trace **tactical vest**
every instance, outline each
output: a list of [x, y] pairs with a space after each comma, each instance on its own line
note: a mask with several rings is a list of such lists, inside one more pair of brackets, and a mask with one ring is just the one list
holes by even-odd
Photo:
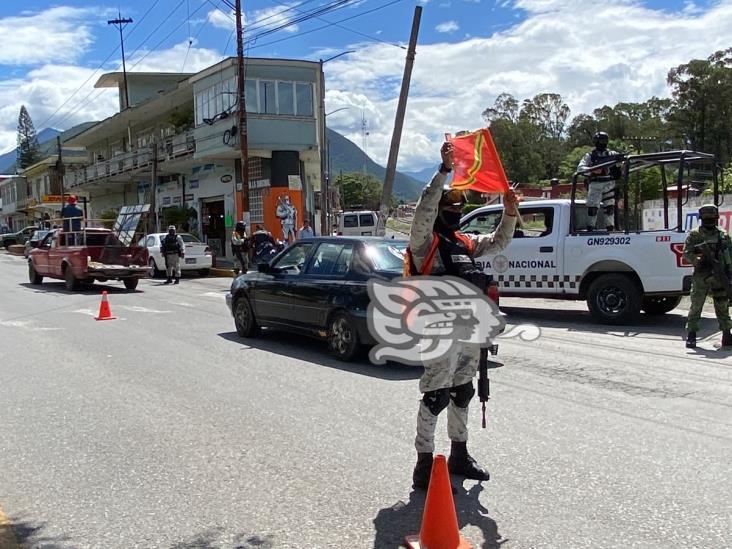
[[[589, 178], [593, 181], [611, 181], [622, 178], [622, 175], [619, 167], [615, 165], [611, 166], [608, 166], [601, 168], [601, 174], [591, 174]], [[607, 160], [611, 155], [607, 150], [602, 153], [596, 149], [593, 149], [590, 154], [590, 166], [594, 166]]]
[[163, 253], [180, 253], [179, 245], [177, 239], [177, 235], [173, 235], [167, 234], [164, 238], [162, 242]]

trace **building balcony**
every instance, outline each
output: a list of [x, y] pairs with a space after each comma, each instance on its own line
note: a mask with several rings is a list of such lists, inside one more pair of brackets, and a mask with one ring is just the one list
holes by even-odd
[[[153, 146], [139, 148], [131, 152], [119, 154], [108, 160], [102, 160], [96, 163], [74, 171], [67, 173], [65, 185], [69, 189], [86, 184], [112, 179], [125, 179], [129, 176], [144, 173], [149, 173], [152, 169], [154, 155]], [[160, 168], [165, 163], [194, 156], [196, 145], [192, 130], [164, 138], [164, 142], [157, 147], [157, 158]]]

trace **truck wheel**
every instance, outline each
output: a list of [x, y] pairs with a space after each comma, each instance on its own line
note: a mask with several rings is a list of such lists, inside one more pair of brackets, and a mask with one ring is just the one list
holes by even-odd
[[37, 273], [31, 261], [30, 260], [28, 264], [29, 268], [28, 270], [29, 274], [29, 280], [31, 284], [38, 285], [42, 283], [43, 277]]
[[649, 315], [662, 315], [671, 311], [677, 307], [681, 300], [681, 296], [657, 296], [653, 297], [644, 297], [642, 307], [644, 312]]
[[591, 314], [597, 321], [603, 324], [620, 325], [633, 323], [638, 319], [642, 302], [641, 292], [630, 278], [621, 274], [606, 274], [600, 276], [591, 283], [588, 291], [587, 304]]
[[79, 286], [79, 282], [74, 275], [71, 266], [67, 265], [64, 270], [64, 274], [65, 286], [68, 291], [73, 291], [77, 290]]
[[260, 328], [256, 321], [251, 305], [246, 297], [240, 297], [234, 302], [233, 309], [233, 313], [236, 329], [239, 336], [246, 338], [259, 336]]
[[124, 285], [127, 290], [134, 290], [138, 287], [139, 279], [135, 278], [131, 279], [124, 279], [123, 282]]
[[354, 360], [360, 351], [360, 346], [357, 332], [351, 320], [343, 313], [337, 313], [332, 318], [329, 325], [328, 336], [328, 345], [331, 352], [338, 359], [344, 361], [350, 361]]

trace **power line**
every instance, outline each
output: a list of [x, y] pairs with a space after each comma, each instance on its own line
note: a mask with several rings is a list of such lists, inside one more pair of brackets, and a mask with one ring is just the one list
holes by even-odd
[[261, 44], [252, 46], [252, 49], [264, 47], [309, 34], [322, 30], [340, 23], [360, 17], [380, 10], [401, 2], [405, 0], [394, 0], [392, 1], [380, 6], [340, 20], [323, 26], [286, 37]]
[[[162, 26], [183, 4], [187, 0], [181, 0], [177, 6], [170, 12], [156, 28], [147, 35], [130, 56], [132, 58], [148, 40], [152, 36], [159, 30]], [[81, 108], [87, 104], [87, 99], [96, 91], [93, 87], [88, 94], [82, 99], [74, 109], [70, 111], [56, 123], [60, 125], [63, 122], [78, 112]], [[92, 100], [93, 102], [100, 97], [105, 92], [102, 88]], [[139, 61], [131, 67], [131, 70], [135, 68], [139, 63]], [[180, 25], [173, 30], [177, 30], [181, 25]], [[151, 8], [156, 4], [158, 3], [156, 1]], [[131, 32], [135, 30], [134, 27]]]
[[[53, 119], [56, 115], [80, 90], [84, 88], [99, 70], [101, 70], [108, 61], [120, 48], [120, 46], [116, 46], [113, 51], [109, 54], [80, 86], [48, 117], [37, 127], [43, 127]], [[155, 0], [145, 13], [131, 29], [127, 34], [126, 37], [128, 39], [157, 4], [161, 0]]]
[[352, 33], [363, 37], [373, 41], [382, 43], [396, 47], [402, 49], [407, 49], [406, 47], [386, 41], [355, 30], [340, 24], [332, 22], [318, 16], [316, 19], [337, 27]]

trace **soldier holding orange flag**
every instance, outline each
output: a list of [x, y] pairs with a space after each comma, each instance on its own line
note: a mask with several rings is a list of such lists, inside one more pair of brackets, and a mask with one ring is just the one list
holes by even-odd
[[[458, 232], [465, 200], [464, 191], [447, 185], [448, 174], [453, 170], [455, 145], [447, 140], [441, 147], [442, 165], [424, 190], [415, 210], [406, 261], [410, 274], [456, 276], [473, 283], [477, 275], [484, 274], [474, 261], [475, 257], [504, 249], [511, 241], [518, 215], [517, 198], [510, 188], [500, 167], [505, 213], [496, 231], [486, 235], [469, 235]], [[475, 393], [472, 381], [477, 371], [480, 349], [467, 349], [461, 354], [439, 362], [425, 365], [425, 372], [420, 381], [420, 390], [423, 394], [419, 409], [415, 445], [418, 455], [413, 474], [414, 488], [428, 488], [433, 459], [434, 439], [438, 415], [448, 407], [447, 429], [451, 442], [451, 452], [448, 464], [451, 473], [477, 480], [489, 480], [489, 473], [479, 466], [467, 451], [467, 434], [468, 406]], [[472, 173], [471, 177], [482, 169], [479, 165]], [[483, 164], [482, 170], [493, 168]]]

